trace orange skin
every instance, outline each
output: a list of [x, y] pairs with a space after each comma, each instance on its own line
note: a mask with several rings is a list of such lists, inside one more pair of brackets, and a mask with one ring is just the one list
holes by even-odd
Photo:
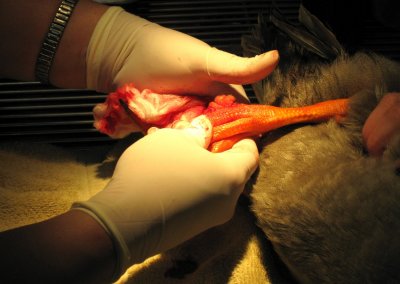
[[267, 132], [287, 125], [308, 122], [319, 122], [326, 121], [332, 118], [336, 118], [337, 120], [346, 115], [348, 108], [348, 99], [340, 99], [321, 102], [310, 106], [300, 107], [283, 108], [266, 105], [240, 104], [234, 102], [230, 96], [223, 96], [219, 99], [226, 101], [221, 103], [217, 102], [214, 106], [211, 102], [210, 109], [205, 114], [213, 126], [213, 134], [209, 150], [213, 152], [221, 152], [231, 148], [236, 142], [244, 138], [255, 137]]

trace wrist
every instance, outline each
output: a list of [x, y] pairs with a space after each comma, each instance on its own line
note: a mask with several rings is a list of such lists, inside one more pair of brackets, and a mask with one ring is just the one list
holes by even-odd
[[[115, 253], [115, 267], [112, 279], [115, 281], [123, 274], [128, 267], [136, 263], [140, 263], [148, 257], [160, 252], [159, 247], [164, 226], [164, 223], [162, 206], [153, 206], [157, 202], [152, 197], [147, 198], [141, 193], [139, 188], [136, 192], [138, 194], [136, 199], [130, 198], [123, 194], [116, 195], [112, 193], [107, 188], [87, 201], [75, 202], [72, 207], [73, 210], [84, 212], [89, 215], [100, 224], [109, 237], [112, 242]], [[126, 202], [128, 197], [129, 202]]]
[[[62, 0], [45, 1], [41, 0], [32, 1], [16, 0], [11, 1], [0, 1], [0, 35], [3, 40], [0, 46], [0, 76], [12, 79], [28, 81], [33, 81], [35, 78], [35, 65], [44, 39], [49, 30], [50, 24]], [[71, 87], [75, 88], [86, 87], [86, 51], [90, 37], [98, 20], [101, 16], [108, 8], [108, 6], [97, 4], [90, 0], [80, 0], [76, 6], [71, 16], [60, 40], [50, 71], [50, 82], [54, 85], [61, 87]]]
[[[77, 210], [70, 210], [62, 215], [58, 216], [60, 225], [59, 227], [65, 228], [68, 242], [63, 245], [69, 249], [72, 261], [70, 262], [74, 264], [73, 260], [77, 259], [77, 267], [91, 271], [95, 274], [98, 274], [92, 277], [102, 279], [111, 279], [112, 274], [115, 269], [115, 252], [112, 241], [107, 233], [101, 225], [91, 216]], [[91, 276], [88, 277], [93, 279]]]
[[78, 2], [61, 39], [59, 45], [57, 52], [56, 52], [50, 74], [50, 82], [55, 86], [67, 88], [86, 88], [86, 54], [90, 39], [97, 23], [101, 17], [106, 11], [108, 7], [86, 0], [82, 0]]
[[2, 268], [2, 280], [8, 283], [53, 283], [57, 282], [70, 283], [109, 283], [113, 272], [115, 255], [111, 241], [104, 229], [90, 216], [76, 210], [71, 210], [65, 213], [45, 221], [7, 231], [0, 233], [0, 264]]
[[89, 201], [84, 202], [78, 202], [74, 203], [71, 211], [81, 212], [88, 215], [99, 224], [107, 235], [112, 244], [114, 255], [113, 259], [114, 267], [111, 279], [112, 281], [116, 281], [124, 271], [128, 268], [131, 263], [131, 255], [128, 246], [117, 227], [115, 225], [107, 216], [107, 214], [104, 214], [101, 209], [98, 209], [96, 205], [94, 205]]

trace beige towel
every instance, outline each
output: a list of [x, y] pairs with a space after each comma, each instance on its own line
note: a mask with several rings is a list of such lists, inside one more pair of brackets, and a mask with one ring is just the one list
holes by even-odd
[[[105, 149], [75, 152], [49, 145], [7, 144], [0, 145], [0, 231], [40, 221], [64, 212], [68, 209], [74, 201], [87, 199], [105, 186], [112, 173], [116, 158], [124, 147], [124, 142], [114, 148], [106, 158]], [[176, 248], [163, 254], [152, 257], [141, 264], [132, 266], [121, 278], [117, 283], [276, 283], [284, 283], [285, 280], [276, 268], [274, 256], [272, 250], [264, 236], [257, 228], [253, 217], [249, 212], [246, 200], [242, 199], [234, 218], [226, 224], [212, 229]]]
[[0, 144], [0, 231], [40, 221], [68, 210], [74, 201], [86, 199], [105, 186], [107, 179], [99, 177], [96, 173], [99, 164], [92, 163], [78, 162], [78, 157], [73, 153], [51, 145], [31, 144], [10, 144]]

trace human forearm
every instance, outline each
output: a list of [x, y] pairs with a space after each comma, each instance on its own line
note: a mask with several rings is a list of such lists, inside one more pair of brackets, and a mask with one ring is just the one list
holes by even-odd
[[[43, 40], [49, 28], [51, 22], [61, 1], [59, 0], [36, 0], [28, 1], [20, 0], [8, 1], [2, 0], [0, 3], [0, 35], [2, 39], [2, 43], [0, 46], [0, 77], [21, 80], [34, 80], [34, 70], [38, 54]], [[56, 53], [50, 73], [50, 82], [55, 85], [61, 87], [86, 87], [86, 51], [91, 35], [98, 20], [108, 7], [100, 5], [88, 0], [80, 0], [76, 6], [62, 37]]]
[[91, 216], [77, 210], [72, 210], [64, 214], [40, 223], [35, 224], [0, 233], [0, 264], [2, 268], [2, 278], [7, 283], [110, 283], [114, 267], [114, 253], [112, 243], [104, 229]]

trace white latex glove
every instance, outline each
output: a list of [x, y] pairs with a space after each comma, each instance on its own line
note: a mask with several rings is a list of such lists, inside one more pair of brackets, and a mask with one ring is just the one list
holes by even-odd
[[243, 58], [211, 47], [202, 41], [177, 31], [163, 27], [126, 12], [119, 7], [113, 7], [108, 9], [99, 21], [91, 38], [87, 53], [87, 88], [103, 92], [112, 92], [117, 87], [127, 83], [132, 83], [140, 90], [147, 88], [161, 94], [166, 93], [180, 94], [213, 95], [230, 93], [238, 97], [244, 97], [245, 93], [241, 85], [228, 85], [232, 84], [248, 84], [264, 78], [275, 68], [279, 58], [278, 51], [273, 51], [251, 58]]
[[74, 204], [74, 208], [82, 210], [90, 214], [102, 224], [113, 240], [118, 254], [117, 278], [129, 265], [140, 262], [146, 258], [173, 247], [210, 228], [228, 221], [232, 216], [239, 196], [244, 188], [245, 184], [258, 165], [258, 152], [254, 141], [248, 139], [238, 142], [232, 149], [222, 153], [215, 154], [204, 149], [206, 135], [203, 128], [189, 128], [185, 129], [162, 129], [151, 133], [129, 147], [119, 159], [113, 177], [105, 189], [87, 201]]

